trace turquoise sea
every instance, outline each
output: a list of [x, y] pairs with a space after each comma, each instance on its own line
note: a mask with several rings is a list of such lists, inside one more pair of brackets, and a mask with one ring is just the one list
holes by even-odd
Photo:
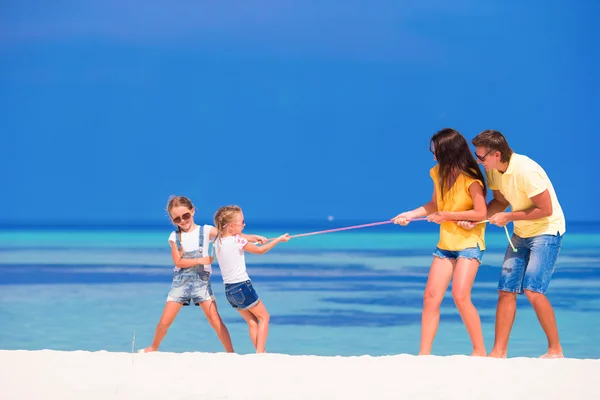
[[[0, 226], [0, 349], [103, 350], [125, 352], [150, 345], [171, 282], [172, 264], [167, 239], [172, 228], [167, 224], [153, 225]], [[248, 271], [260, 296], [272, 316], [267, 350], [272, 353], [357, 356], [364, 355], [417, 354], [419, 342], [422, 296], [433, 251], [437, 242], [437, 226], [423, 222], [403, 227], [389, 225], [299, 238], [278, 246], [266, 255], [247, 255]], [[555, 308], [562, 343], [566, 357], [600, 359], [600, 223], [568, 222], [561, 253], [548, 295]], [[502, 228], [487, 226], [487, 249], [473, 289], [473, 300], [481, 315], [487, 349], [492, 349], [497, 280], [507, 241]], [[221, 345], [198, 307], [184, 307], [162, 343], [161, 352], [220, 352]], [[546, 341], [533, 310], [524, 297], [520, 297], [509, 349], [509, 357], [535, 357], [546, 352]], [[471, 354], [470, 342], [448, 290], [433, 351], [435, 355]], [[220, 312], [229, 329], [237, 353], [253, 353], [244, 320], [226, 302], [219, 268], [215, 263], [212, 282]], [[286, 232], [296, 234], [372, 221], [336, 221], [323, 224], [283, 222], [245, 227], [246, 231], [271, 237]]]

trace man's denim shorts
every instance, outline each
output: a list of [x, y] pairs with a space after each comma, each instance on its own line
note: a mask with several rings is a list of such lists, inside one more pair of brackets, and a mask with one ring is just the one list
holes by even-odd
[[226, 298], [233, 308], [237, 308], [245, 310], [253, 307], [259, 302], [259, 298], [250, 280], [232, 284], [225, 284], [225, 290]]
[[541, 235], [528, 238], [522, 238], [513, 234], [511, 240], [518, 252], [514, 252], [510, 246], [508, 246], [505, 256], [499, 281], [498, 290], [508, 292], [515, 292], [523, 295], [524, 290], [545, 294], [549, 285], [562, 244], [562, 236], [557, 233], [557, 235]]
[[179, 270], [174, 273], [173, 281], [166, 301], [182, 303], [185, 306], [189, 306], [192, 301], [196, 306], [205, 301], [215, 300], [210, 282], [210, 273], [205, 271], [203, 266], [197, 267], [198, 266]]
[[482, 258], [484, 251], [480, 249], [478, 244], [476, 247], [466, 248], [466, 249], [454, 251], [437, 248], [433, 253], [433, 256], [444, 259], [446, 258], [455, 260], [459, 258], [474, 259], [481, 263]]

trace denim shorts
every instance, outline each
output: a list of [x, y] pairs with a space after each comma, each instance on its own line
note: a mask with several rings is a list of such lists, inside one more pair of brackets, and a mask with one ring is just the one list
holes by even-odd
[[454, 251], [441, 249], [436, 247], [436, 249], [433, 253], [433, 256], [443, 259], [447, 258], [455, 260], [459, 258], [474, 259], [481, 263], [482, 258], [484, 251], [480, 249], [479, 244], [475, 247], [467, 248], [466, 249]]
[[521, 294], [526, 290], [543, 294], [547, 291], [561, 247], [562, 241], [562, 236], [557, 233], [557, 235], [541, 235], [528, 238], [522, 238], [513, 234], [511, 240], [518, 252], [514, 252], [510, 246], [507, 248], [498, 285], [498, 290], [508, 292], [515, 292]]
[[204, 265], [182, 269], [174, 273], [173, 281], [167, 299], [169, 301], [181, 303], [185, 306], [189, 306], [192, 301], [196, 306], [205, 301], [214, 300], [214, 296], [210, 282], [210, 273], [204, 270]]
[[232, 284], [225, 284], [225, 290], [226, 298], [233, 308], [237, 308], [245, 310], [254, 306], [259, 303], [259, 298], [250, 280]]

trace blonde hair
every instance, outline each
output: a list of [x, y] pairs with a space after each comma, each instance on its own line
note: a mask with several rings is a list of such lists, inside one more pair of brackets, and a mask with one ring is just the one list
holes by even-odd
[[167, 213], [169, 214], [169, 217], [171, 217], [171, 210], [175, 207], [179, 206], [183, 206], [189, 209], [190, 211], [194, 209], [194, 207], [190, 199], [184, 196], [180, 196], [172, 195], [168, 198], [167, 208], [166, 206]]
[[234, 220], [237, 214], [243, 210], [239, 206], [235, 205], [230, 205], [228, 206], [224, 206], [218, 209], [214, 216], [214, 222], [216, 227], [218, 231], [218, 235], [224, 234], [224, 228]]

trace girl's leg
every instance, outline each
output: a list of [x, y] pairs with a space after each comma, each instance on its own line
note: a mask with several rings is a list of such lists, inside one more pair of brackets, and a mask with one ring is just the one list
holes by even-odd
[[452, 281], [452, 292], [453, 298], [473, 345], [473, 356], [486, 356], [486, 352], [484, 342], [479, 314], [476, 309], [471, 300], [471, 291], [479, 265], [478, 261], [474, 259], [459, 258], [456, 263]]
[[242, 316], [246, 321], [248, 325], [250, 338], [256, 350], [257, 346], [258, 323], [257, 318], [250, 311], [237, 308]]
[[264, 353], [267, 351], [265, 349], [269, 326], [270, 316], [261, 300], [259, 303], [248, 310], [256, 317], [258, 324], [257, 334], [256, 341], [256, 347], [257, 353]]
[[177, 302], [167, 301], [163, 312], [155, 331], [154, 339], [151, 346], [143, 350], [143, 352], [150, 352], [157, 351], [170, 326], [171, 325], [182, 306], [182, 304]]
[[234, 352], [230, 335], [227, 328], [221, 318], [218, 312], [216, 301], [212, 300], [200, 302], [200, 306], [210, 324], [215, 331], [219, 339], [227, 352], [231, 353]]
[[424, 294], [424, 302], [422, 315], [421, 338], [419, 355], [427, 355], [431, 354], [432, 344], [438, 328], [440, 316], [440, 306], [452, 276], [453, 268], [455, 261], [445, 258], [434, 257], [430, 270], [429, 275]]

